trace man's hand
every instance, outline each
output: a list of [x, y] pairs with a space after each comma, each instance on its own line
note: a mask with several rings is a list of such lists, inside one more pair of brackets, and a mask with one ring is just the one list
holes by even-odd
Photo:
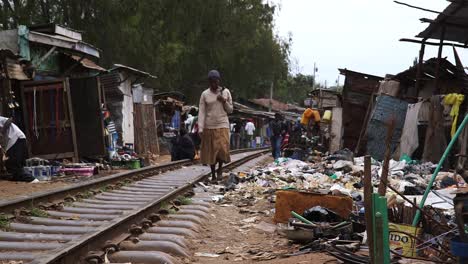
[[217, 97], [217, 100], [223, 103], [227, 102], [226, 101], [226, 100], [220, 93]]

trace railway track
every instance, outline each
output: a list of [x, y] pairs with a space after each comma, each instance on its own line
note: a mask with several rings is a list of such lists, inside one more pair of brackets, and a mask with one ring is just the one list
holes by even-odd
[[[178, 257], [187, 257], [186, 239], [195, 236], [209, 209], [209, 204], [200, 200], [194, 200], [189, 204], [184, 204], [184, 200], [175, 202], [178, 211], [174, 214], [165, 215], [167, 203], [186, 193], [197, 183], [209, 175], [209, 167], [185, 161], [181, 161], [158, 166], [153, 166], [125, 173], [121, 173], [75, 186], [33, 196], [0, 203], [0, 210], [3, 214], [0, 223], [3, 229], [0, 233], [0, 263], [12, 263], [16, 261], [20, 263], [45, 264], [104, 263], [107, 253], [115, 263], [177, 263]], [[226, 165], [225, 169], [231, 169], [259, 156], [268, 151], [264, 149], [232, 151], [232, 162]]]

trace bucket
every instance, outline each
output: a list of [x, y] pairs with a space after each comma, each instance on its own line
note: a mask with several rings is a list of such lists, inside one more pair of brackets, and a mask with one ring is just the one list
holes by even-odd
[[461, 242], [459, 237], [454, 237], [451, 241], [451, 253], [455, 256], [459, 258], [459, 263], [468, 263], [468, 243]]
[[416, 248], [417, 240], [414, 238], [403, 233], [410, 234], [414, 236], [419, 237], [422, 233], [422, 229], [408, 225], [389, 223], [389, 238], [390, 248], [396, 251], [400, 254], [407, 257], [417, 257], [417, 252]]
[[127, 161], [127, 165], [129, 169], [137, 169], [141, 168], [141, 165], [140, 160], [129, 160], [131, 161]]

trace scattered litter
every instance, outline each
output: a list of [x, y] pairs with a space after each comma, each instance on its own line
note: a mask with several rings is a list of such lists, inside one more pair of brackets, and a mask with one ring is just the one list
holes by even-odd
[[258, 230], [262, 231], [266, 233], [274, 233], [276, 231], [277, 227], [276, 225], [267, 223], [262, 221], [258, 224], [254, 225], [254, 228]]
[[197, 257], [201, 257], [216, 258], [220, 256], [219, 254], [209, 253], [200, 252], [196, 252], [194, 255]]
[[248, 218], [241, 220], [243, 223], [255, 223], [257, 221], [258, 217], [250, 217], [252, 218]]

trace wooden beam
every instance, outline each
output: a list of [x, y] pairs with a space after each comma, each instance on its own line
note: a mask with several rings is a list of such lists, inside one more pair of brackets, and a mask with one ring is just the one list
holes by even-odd
[[[440, 46], [441, 44], [442, 43], [429, 42], [421, 40], [413, 39], [402, 38], [402, 39], [398, 40], [402, 42], [407, 42], [420, 44], [424, 43], [425, 45], [434, 46]], [[443, 42], [442, 45], [445, 46], [453, 46], [463, 48], [468, 48], [468, 45], [463, 45], [450, 42]]]
[[76, 133], [76, 129], [74, 117], [73, 110], [71, 95], [71, 91], [68, 78], [66, 78], [63, 83], [63, 88], [65, 93], [66, 91], [67, 95], [68, 107], [72, 135], [73, 149], [74, 156], [73, 157], [73, 162], [79, 162], [78, 153], [77, 138]]
[[432, 10], [416, 6], [401, 2], [397, 1], [394, 1], [395, 3], [406, 6], [412, 8], [428, 12], [432, 13], [441, 14], [443, 13], [441, 12]]
[[368, 155], [364, 157], [364, 176], [363, 180], [364, 190], [364, 200], [365, 214], [365, 218], [367, 237], [367, 242], [369, 249], [370, 260], [373, 260], [374, 251], [373, 230], [373, 218], [372, 214], [373, 210], [372, 199], [373, 189], [372, 180], [371, 161], [371, 157]]
[[436, 86], [435, 94], [439, 94], [440, 90], [440, 66], [442, 58], [443, 46], [444, 41], [445, 37], [446, 28], [445, 25], [442, 29], [440, 38], [440, 42], [438, 52], [437, 62], [435, 72], [435, 88]]
[[416, 84], [415, 83], [416, 92], [416, 96], [417, 98], [421, 87], [421, 78], [423, 70], [423, 62], [425, 50], [425, 42], [424, 40], [421, 44], [421, 46], [419, 54], [419, 59], [417, 67]]
[[388, 179], [390, 160], [392, 153], [392, 148], [391, 150], [392, 144], [394, 131], [396, 126], [396, 121], [394, 116], [393, 115], [389, 121], [388, 120], [387, 127], [387, 133], [386, 137], [385, 142], [386, 147], [384, 157], [382, 169], [382, 173], [380, 177], [380, 182], [378, 187], [378, 191], [379, 195], [385, 197], [388, 183]]
[[424, 23], [428, 23], [441, 25], [446, 26], [453, 27], [461, 29], [468, 29], [468, 24], [460, 24], [448, 22], [443, 21], [439, 21], [431, 19], [425, 18], [421, 18], [420, 21]]
[[58, 48], [56, 46], [52, 46], [46, 54], [39, 59], [34, 66], [36, 68], [46, 59]]

